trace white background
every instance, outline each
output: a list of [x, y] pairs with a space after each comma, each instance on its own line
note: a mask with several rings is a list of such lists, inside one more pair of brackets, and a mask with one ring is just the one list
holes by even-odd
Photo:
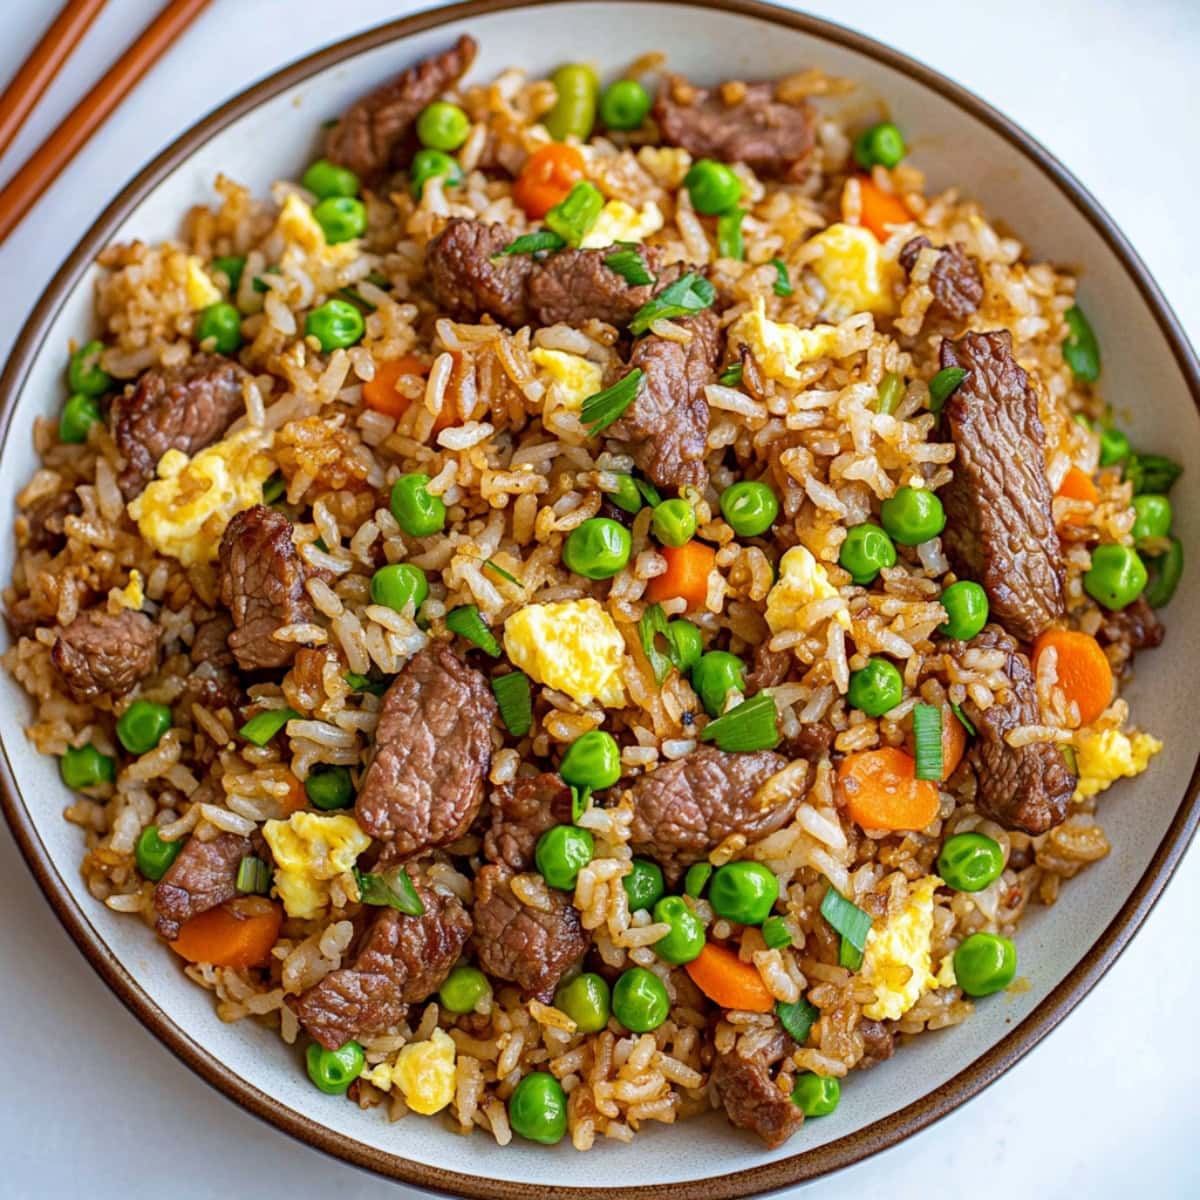
[[[310, 1150], [243, 1113], [179, 1064], [108, 992], [60, 928], [8, 837], [0, 829], [0, 1063], [0, 1195], [11, 1198], [76, 1196], [267, 1197], [335, 1195], [341, 1200], [408, 1200], [418, 1193], [359, 1172]], [[1197, 1120], [1200, 1115], [1200, 1045], [1194, 1035], [1200, 975], [1195, 916], [1200, 912], [1200, 859], [1193, 852], [1133, 945], [1064, 1026], [988, 1092], [925, 1133], [851, 1170], [792, 1193], [813, 1200], [845, 1195], [1048, 1197], [1200, 1196]], [[964, 82], [1038, 137], [1090, 188], [1131, 238], [1194, 339], [1200, 339], [1200, 271], [1196, 270], [1199, 142], [1200, 4], [1195, 0], [907, 0], [811, 0], [808, 11], [849, 23]], [[0, 250], [0, 349], [6, 354], [28, 312], [66, 253], [128, 177], [193, 121], [256, 79], [329, 42], [420, 7], [397, 0], [216, 0], [100, 132]], [[161, 0], [112, 0], [0, 166], [5, 180], [159, 9]], [[60, 0], [5, 0], [0, 5], [0, 79], [7, 80], [57, 11]], [[620, 1183], [619, 1155], [604, 1158], [600, 1169]], [[1112, 398], [1123, 404], [1155, 403], [1149, 396]]]

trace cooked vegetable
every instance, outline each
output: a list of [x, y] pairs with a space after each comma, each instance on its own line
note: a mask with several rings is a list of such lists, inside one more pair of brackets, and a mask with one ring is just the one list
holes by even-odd
[[958, 984], [967, 995], [977, 997], [990, 995], [1007, 987], [1015, 977], [1017, 958], [1015, 945], [1010, 939], [993, 933], [979, 932], [968, 936], [955, 951], [953, 965]]
[[596, 729], [583, 734], [570, 745], [563, 757], [560, 768], [560, 775], [566, 784], [595, 791], [613, 787], [621, 777], [620, 751], [616, 741], [608, 732]]
[[536, 150], [529, 157], [513, 186], [513, 198], [531, 220], [541, 218], [568, 195], [575, 183], [584, 176], [585, 161], [580, 151], [574, 146], [551, 143]]
[[629, 531], [617, 521], [608, 518], [596, 517], [585, 520], [570, 533], [563, 545], [562, 556], [564, 564], [574, 573], [593, 580], [608, 579], [620, 572], [628, 563], [633, 543]]
[[169, 868], [182, 848], [184, 839], [169, 842], [161, 839], [157, 825], [151, 825], [143, 829], [135, 845], [135, 860], [139, 871], [146, 879], [158, 883]]
[[246, 856], [239, 864], [235, 882], [236, 891], [240, 894], [266, 895], [270, 891], [271, 871], [265, 860], [255, 856]]
[[[942, 770], [937, 778], [944, 781], [951, 776], [961, 761], [966, 748], [966, 737], [967, 731], [964, 720], [955, 711], [956, 705], [944, 704], [941, 711], [941, 752]], [[906, 739], [906, 748], [910, 754], [915, 754], [916, 750], [915, 734]]]
[[[409, 409], [412, 400], [395, 389], [400, 378], [407, 375], [420, 376], [428, 373], [428, 366], [416, 355], [404, 355], [397, 359], [376, 363], [374, 378], [361, 386], [366, 407], [398, 419]], [[443, 420], [443, 414], [439, 414], [434, 427], [435, 434]]]
[[484, 621], [477, 606], [470, 604], [454, 608], [446, 614], [445, 621], [447, 628], [461, 636], [493, 658], [499, 657], [501, 653], [501, 645]]
[[426, 148], [419, 151], [414, 155], [409, 168], [410, 189], [417, 200], [421, 198], [425, 184], [431, 179], [437, 177], [445, 177], [445, 187], [454, 188], [461, 186], [463, 179], [462, 169], [456, 159], [440, 150]]
[[653, 509], [651, 529], [654, 535], [663, 545], [679, 547], [687, 543], [695, 534], [697, 527], [697, 519], [693, 507], [681, 497], [662, 501]]
[[792, 936], [783, 917], [776, 915], [768, 917], [762, 924], [761, 931], [765, 944], [770, 948], [781, 948], [792, 944]]
[[609, 269], [620, 275], [630, 286], [640, 286], [653, 284], [655, 278], [650, 271], [642, 254], [634, 247], [628, 246], [608, 254], [603, 261]]
[[605, 202], [603, 194], [590, 181], [582, 180], [574, 185], [567, 196], [547, 212], [544, 219], [547, 227], [562, 238], [569, 246], [577, 246], [595, 223]]
[[820, 1016], [820, 1011], [802, 996], [799, 1000], [791, 1003], [779, 1002], [775, 1003], [775, 1011], [784, 1029], [799, 1045], [803, 1045], [807, 1039], [812, 1026]]
[[439, 999], [443, 1007], [451, 1012], [461, 1014], [474, 1012], [484, 998], [491, 995], [491, 986], [485, 974], [476, 967], [466, 964], [458, 964], [451, 972], [443, 983], [439, 992]]
[[853, 150], [856, 163], [865, 170], [869, 170], [876, 165], [881, 165], [889, 169], [899, 164], [905, 156], [906, 148], [902, 133], [893, 122], [881, 122], [861, 132], [855, 140]]
[[[1088, 502], [1095, 505], [1099, 500], [1099, 493], [1091, 477], [1079, 468], [1072, 466], [1065, 475], [1055, 496]], [[1068, 516], [1066, 524], [1083, 524], [1085, 520], [1082, 514], [1075, 513]]]
[[617, 489], [606, 493], [608, 500], [624, 511], [633, 514], [638, 513], [644, 505], [641, 493], [634, 478], [630, 475], [622, 473], [616, 473]]
[[552, 827], [539, 838], [535, 853], [535, 860], [539, 871], [550, 886], [562, 890], [573, 891], [580, 870], [589, 863], [594, 855], [594, 839], [590, 832], [577, 826], [563, 824]]
[[637, 80], [623, 79], [610, 84], [602, 94], [600, 102], [600, 118], [608, 129], [620, 131], [634, 130], [641, 127], [650, 111], [651, 99], [645, 88]]
[[375, 695], [383, 695], [389, 686], [386, 680], [373, 680], [368, 676], [348, 671], [343, 677], [347, 684], [356, 692], [369, 692]]
[[703, 636], [698, 627], [686, 620], [677, 618], [668, 621], [665, 635], [668, 643], [668, 655], [671, 661], [681, 673], [687, 673], [699, 662], [703, 652]]
[[304, 783], [304, 792], [313, 806], [323, 811], [335, 811], [349, 807], [354, 798], [354, 789], [349, 769], [345, 766], [328, 764], [315, 765]]
[[732, 950], [709, 941], [697, 957], [685, 965], [685, 969], [696, 985], [709, 999], [723, 1008], [741, 1011], [766, 1013], [774, 1010], [774, 1001], [754, 964], [742, 962]]
[[1039, 670], [1042, 657], [1050, 650], [1055, 651], [1057, 684], [1068, 701], [1078, 706], [1080, 726], [1086, 726], [1095, 721], [1111, 702], [1113, 689], [1113, 674], [1107, 657], [1096, 638], [1080, 631], [1061, 629], [1049, 629], [1039, 636], [1033, 645], [1032, 664], [1036, 674]]
[[629, 330], [632, 335], [639, 336], [647, 330], [653, 322], [689, 316], [710, 307], [715, 300], [715, 290], [708, 280], [694, 272], [690, 272], [665, 288], [639, 309], [629, 323]]
[[328, 244], [335, 245], [361, 237], [366, 231], [367, 218], [364, 204], [354, 197], [332, 196], [320, 201], [313, 210], [313, 217], [321, 227]]
[[171, 710], [168, 706], [138, 699], [129, 706], [116, 723], [116, 732], [118, 739], [127, 751], [133, 754], [142, 755], [155, 748], [172, 724]]
[[242, 737], [258, 746], [265, 746], [281, 731], [288, 721], [299, 718], [299, 714], [288, 706], [283, 708], [263, 710], [252, 717], [240, 728], [239, 733]]
[[315, 338], [323, 352], [329, 353], [338, 348], [347, 348], [356, 344], [364, 336], [365, 326], [362, 314], [353, 304], [341, 299], [331, 299], [309, 313], [305, 325], [305, 336]]
[[845, 898], [830, 885], [825, 894], [820, 909], [822, 915], [833, 929], [842, 936], [844, 944], [848, 944], [860, 956], [865, 948], [867, 936], [872, 926], [872, 920], [870, 915]]
[[895, 372], [887, 372], [882, 378], [878, 388], [875, 404], [875, 409], [878, 413], [890, 415], [895, 412], [905, 395], [906, 385], [902, 376]]
[[567, 983], [560, 986], [555, 995], [554, 1005], [575, 1022], [577, 1031], [581, 1033], [595, 1033], [607, 1027], [611, 1009], [610, 987], [603, 977], [594, 973], [582, 973]]
[[873, 657], [864, 668], [850, 672], [847, 700], [850, 705], [873, 717], [880, 717], [898, 705], [903, 698], [904, 683], [900, 671], [888, 659]]
[[573, 136], [582, 142], [587, 141], [594, 125], [599, 87], [595, 71], [590, 66], [582, 64], [567, 64], [554, 71], [550, 77], [557, 94], [556, 104], [542, 117], [542, 123], [555, 141], [562, 142]]
[[1150, 493], [1145, 493], [1133, 497], [1132, 506], [1135, 512], [1135, 521], [1131, 530], [1135, 543], [1140, 545], [1144, 541], [1164, 538], [1169, 535], [1173, 516], [1170, 500], [1166, 496]]
[[227, 355], [235, 353], [242, 346], [241, 323], [241, 315], [233, 305], [223, 301], [219, 301], [206, 307], [200, 312], [196, 324], [196, 339], [198, 344], [202, 346], [210, 345], [216, 352]]
[[673, 964], [680, 965], [691, 961], [698, 956], [705, 944], [705, 926], [681, 896], [667, 896], [656, 902], [652, 915], [655, 923], [667, 923], [670, 927], [670, 932], [653, 944], [654, 951], [663, 960]]
[[1121, 431], [1112, 427], [1102, 429], [1100, 433], [1100, 441], [1099, 464], [1102, 468], [1116, 465], [1128, 458], [1131, 452], [1131, 447], [1128, 437]]
[[989, 605], [986, 592], [977, 582], [966, 580], [958, 580], [943, 591], [940, 602], [947, 614], [947, 621], [938, 628], [945, 636], [959, 640], [968, 640], [976, 636], [986, 625], [989, 613]]
[[946, 519], [942, 501], [929, 489], [905, 486], [898, 489], [895, 494], [881, 504], [881, 523], [893, 540], [903, 545], [916, 546], [937, 536], [944, 530]]
[[115, 780], [115, 763], [112, 757], [105, 755], [93, 746], [89, 744], [78, 748], [68, 746], [60, 760], [60, 773], [64, 783], [70, 788], [78, 790]]
[[1098, 341], [1092, 328], [1081, 308], [1075, 304], [1064, 315], [1069, 332], [1062, 346], [1063, 357], [1076, 378], [1088, 382], [1094, 382], [1100, 375], [1100, 352]]
[[919, 830], [925, 828], [937, 814], [939, 806], [938, 788], [934, 782], [915, 778], [915, 762], [910, 755], [892, 746], [849, 754], [838, 767], [838, 787], [848, 813], [861, 828], [868, 830]]
[[411, 563], [393, 563], [380, 568], [372, 576], [369, 589], [372, 602], [400, 612], [410, 607], [415, 614], [428, 596], [428, 580], [423, 569]]
[[734, 208], [720, 215], [717, 220], [717, 233], [718, 257], [741, 261], [745, 258], [742, 226], [747, 211], [741, 208]]
[[641, 647], [655, 677], [657, 683], [661, 684], [668, 674], [673, 664], [672, 654], [660, 651], [657, 645], [657, 639], [660, 635], [666, 640], [668, 633], [668, 623], [661, 605], [653, 604], [646, 607], [638, 621], [639, 636]]
[[719, 867], [713, 876], [709, 889], [709, 901], [717, 916], [746, 925], [760, 925], [769, 915], [779, 895], [779, 883], [773, 872], [761, 863], [750, 861], [736, 861]]
[[768, 693], [762, 692], [738, 705], [707, 725], [701, 735], [702, 741], [715, 741], [719, 749], [728, 752], [747, 752], [774, 748], [782, 740], [778, 728], [778, 713], [775, 698]]
[[938, 415], [942, 410], [946, 401], [966, 377], [967, 371], [961, 367], [948, 367], [940, 370], [934, 375], [929, 384], [930, 399], [929, 406], [929, 411]]
[[779, 507], [778, 499], [773, 489], [763, 482], [744, 480], [731, 485], [722, 492], [720, 499], [721, 512], [726, 521], [739, 537], [754, 537], [767, 533], [778, 514]]
[[773, 292], [780, 297], [786, 297], [794, 294], [794, 288], [790, 281], [787, 264], [780, 258], [771, 259], [771, 265], [775, 267], [777, 277], [773, 285]]
[[1091, 597], [1108, 609], [1118, 611], [1126, 607], [1141, 594], [1148, 581], [1148, 573], [1138, 554], [1131, 547], [1110, 543], [1098, 545], [1093, 551], [1091, 566], [1083, 577], [1083, 587]]
[[361, 1073], [365, 1064], [364, 1050], [357, 1041], [349, 1040], [336, 1050], [329, 1050], [314, 1042], [308, 1046], [306, 1053], [306, 1068], [310, 1079], [320, 1091], [333, 1095], [343, 1095], [352, 1083]]
[[408, 916], [421, 916], [425, 914], [426, 907], [405, 868], [401, 867], [384, 873], [365, 873], [355, 869], [354, 874], [359, 888], [361, 900], [364, 904], [379, 907], [390, 907]]
[[417, 136], [423, 146], [447, 152], [457, 150], [466, 140], [470, 131], [470, 121], [466, 113], [457, 105], [442, 101], [435, 101], [427, 106], [418, 117], [416, 125]]
[[1128, 457], [1124, 470], [1124, 478], [1133, 484], [1133, 492], [1135, 496], [1146, 493], [1167, 495], [1184, 469], [1166, 456], [1146, 454], [1133, 454]]
[[739, 387], [742, 381], [744, 370], [742, 362], [735, 362], [724, 369], [718, 376], [718, 381], [721, 385], [729, 387]]
[[194, 916], [183, 923], [176, 938], [170, 944], [173, 950], [189, 962], [241, 969], [265, 965], [269, 962], [271, 950], [277, 940], [282, 919], [282, 907], [261, 897], [243, 897]]
[[694, 539], [681, 547], [663, 547], [659, 552], [667, 563], [666, 572], [648, 581], [645, 597], [648, 602], [659, 603], [680, 597], [686, 601], [688, 611], [703, 609], [708, 588], [708, 577], [715, 563], [716, 550], [705, 543]]
[[617, 420], [636, 398], [644, 376], [640, 368], [634, 368], [616, 383], [584, 400], [580, 414], [581, 421], [587, 425], [589, 436], [595, 436]]
[[667, 1018], [670, 1008], [670, 1000], [666, 987], [656, 974], [642, 967], [633, 967], [623, 972], [614, 985], [612, 995], [612, 1013], [626, 1029], [634, 1033], [647, 1033], [657, 1029]]
[[916, 779], [941, 781], [945, 776], [943, 765], [943, 716], [942, 707], [918, 703], [913, 710], [913, 722], [915, 773]]
[[634, 858], [631, 863], [631, 870], [621, 879], [631, 913], [651, 909], [665, 895], [665, 885], [662, 871], [658, 864], [650, 860], [642, 858]]
[[513, 1091], [508, 1102], [508, 1117], [512, 1130], [523, 1138], [549, 1145], [557, 1144], [565, 1134], [567, 1126], [567, 1099], [561, 1085], [553, 1075], [542, 1071], [535, 1071], [524, 1076]]
[[103, 420], [100, 408], [94, 399], [86, 395], [78, 394], [70, 397], [64, 405], [59, 422], [59, 441], [65, 444], [86, 444], [91, 426]]
[[421, 473], [408, 473], [398, 477], [393, 484], [390, 493], [390, 510], [403, 531], [413, 537], [427, 537], [443, 531], [446, 521], [446, 507], [440, 495], [433, 495], [428, 490], [431, 476]]
[[913, 216], [898, 196], [883, 190], [867, 177], [861, 175], [858, 179], [860, 195], [860, 223], [872, 232], [880, 242], [885, 242], [892, 233], [892, 227], [913, 221]]
[[1176, 538], [1171, 538], [1168, 549], [1164, 554], [1147, 560], [1148, 582], [1143, 594], [1150, 605], [1155, 608], [1163, 607], [1169, 602], [1175, 591], [1182, 575], [1183, 565], [1183, 551], [1181, 542]]
[[839, 554], [839, 565], [850, 573], [854, 583], [860, 586], [869, 586], [878, 576], [881, 570], [895, 565], [897, 555], [893, 541], [887, 533], [876, 524], [866, 522], [849, 528]]
[[977, 832], [967, 832], [950, 837], [943, 846], [937, 861], [938, 873], [947, 885], [958, 891], [971, 893], [983, 890], [1002, 874], [1004, 866], [1004, 853], [1000, 845], [991, 838]]
[[693, 669], [691, 682], [709, 715], [717, 718], [723, 712], [726, 698], [730, 690], [745, 691], [745, 665], [742, 659], [728, 651], [714, 650], [704, 654]]
[[811, 1072], [802, 1072], [797, 1077], [791, 1096], [792, 1102], [802, 1109], [806, 1117], [818, 1117], [830, 1114], [837, 1109], [840, 1099], [840, 1083], [837, 1078], [820, 1076]]
[[104, 342], [94, 339], [80, 346], [70, 357], [67, 370], [68, 387], [71, 393], [91, 397], [102, 396], [114, 388], [114, 379], [100, 367], [100, 359], [105, 349]]
[[532, 702], [530, 680], [524, 672], [514, 671], [492, 679], [491, 685], [503, 723], [512, 735], [519, 738], [528, 733], [532, 725]]
[[[356, 197], [360, 189], [360, 183], [356, 174], [349, 169], [332, 163], [325, 159], [319, 159], [308, 167], [301, 179], [301, 185], [320, 200], [332, 197]], [[237, 286], [231, 276], [230, 281], [232, 290], [236, 290]], [[213, 267], [217, 266], [216, 259]]]
[[710, 159], [700, 159], [691, 166], [684, 178], [683, 185], [688, 190], [694, 209], [701, 214], [714, 216], [727, 212], [736, 206], [742, 194], [742, 185], [736, 173], [726, 164]]
[[567, 244], [564, 238], [548, 229], [544, 229], [520, 236], [493, 257], [499, 258], [517, 255], [537, 255], [555, 251], [564, 248]]

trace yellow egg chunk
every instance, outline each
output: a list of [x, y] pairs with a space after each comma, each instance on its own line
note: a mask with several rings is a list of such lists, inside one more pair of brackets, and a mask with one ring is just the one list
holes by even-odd
[[538, 373], [550, 390], [551, 406], [578, 412], [584, 400], [603, 389], [603, 372], [598, 365], [577, 355], [536, 346], [530, 353], [531, 360], [542, 370]]
[[411, 1043], [401, 1048], [391, 1069], [392, 1081], [399, 1087], [409, 1108], [422, 1115], [431, 1115], [446, 1107], [453, 1099], [455, 1091], [456, 1046], [444, 1029], [436, 1028], [428, 1041]]
[[275, 888], [289, 917], [312, 920], [328, 906], [330, 898], [329, 882], [352, 869], [359, 855], [369, 847], [371, 838], [361, 830], [354, 817], [344, 814], [328, 816], [301, 811], [294, 813], [286, 820], [269, 820], [263, 826], [263, 834], [271, 849], [276, 865], [274, 880]]
[[290, 193], [285, 199], [274, 230], [305, 256], [319, 259], [331, 266], [345, 265], [359, 255], [359, 239], [352, 239], [332, 245], [327, 242], [324, 231], [314, 217], [311, 208], [295, 193]]
[[224, 296], [205, 272], [202, 260], [198, 256], [192, 255], [187, 257], [185, 280], [186, 294], [190, 308], [195, 312], [223, 300]]
[[762, 372], [770, 378], [791, 383], [799, 383], [803, 380], [798, 368], [802, 365], [824, 357], [832, 357], [838, 354], [841, 341], [841, 332], [833, 325], [818, 325], [806, 330], [790, 323], [773, 321], [766, 316], [763, 297], [755, 297], [752, 308], [738, 317], [728, 331], [728, 341], [731, 347], [743, 343], [750, 348]]
[[882, 924], [873, 926], [867, 935], [861, 977], [875, 987], [876, 1002], [862, 1006], [864, 1015], [875, 1020], [896, 1020], [913, 1007], [924, 993], [938, 986], [947, 986], [931, 970], [931, 941], [933, 925], [933, 896], [942, 880], [936, 876], [927, 876], [910, 885], [909, 900], [905, 907]]
[[115, 595], [117, 602], [121, 607], [139, 611], [145, 600], [143, 576], [136, 568], [130, 570], [128, 582], [124, 588], [120, 589], [114, 588], [109, 595]]
[[606, 247], [618, 242], [641, 242], [647, 237], [663, 228], [664, 220], [661, 211], [654, 202], [648, 202], [640, 211], [622, 200], [609, 200], [602, 208], [596, 220], [579, 244], [581, 249], [594, 249]]
[[823, 254], [810, 263], [810, 268], [826, 288], [827, 297], [821, 312], [831, 320], [841, 320], [855, 313], [870, 312], [879, 315], [890, 315], [895, 309], [893, 286], [898, 279], [900, 268], [883, 257], [880, 243], [867, 228], [837, 222], [812, 238], [807, 244], [822, 246]]
[[[839, 592], [829, 581], [826, 571], [806, 547], [796, 546], [786, 552], [779, 563], [778, 578], [767, 596], [765, 617], [772, 634], [805, 627], [801, 615], [802, 609], [812, 602], [838, 596]], [[844, 605], [834, 612], [833, 619], [847, 629], [851, 628], [848, 609]]]
[[1081, 734], [1076, 743], [1078, 782], [1073, 798], [1077, 801], [1094, 796], [1105, 790], [1120, 778], [1132, 778], [1145, 771], [1151, 758], [1162, 749], [1163, 743], [1149, 734], [1137, 732], [1130, 736], [1116, 729], [1108, 729], [1097, 732]]
[[190, 460], [181, 450], [167, 450], [157, 465], [158, 476], [127, 506], [130, 517], [136, 521], [143, 537], [160, 553], [175, 558], [187, 566], [216, 560], [222, 533], [235, 514], [262, 501], [262, 486], [275, 470], [272, 460], [264, 453], [272, 444], [273, 434], [257, 429], [245, 429], [196, 453]]
[[598, 702], [605, 707], [622, 707], [625, 702], [621, 673], [625, 658], [625, 643], [613, 620], [597, 600], [589, 598], [580, 600], [528, 605], [512, 614], [504, 624], [504, 647], [512, 662], [537, 682], [563, 692], [582, 704]]

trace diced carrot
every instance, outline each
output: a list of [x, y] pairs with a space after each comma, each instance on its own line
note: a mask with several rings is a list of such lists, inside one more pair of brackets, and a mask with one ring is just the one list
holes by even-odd
[[[942, 734], [941, 738], [943, 763], [942, 780], [948, 779], [960, 763], [966, 749], [966, 730], [948, 703], [942, 706]], [[911, 732], [905, 741], [909, 755], [914, 753], [914, 739]]]
[[880, 242], [886, 241], [892, 231], [889, 227], [907, 223], [913, 219], [913, 215], [896, 195], [882, 190], [867, 176], [857, 176], [860, 189], [860, 223], [871, 231]]
[[216, 966], [238, 968], [265, 965], [278, 936], [282, 920], [281, 906], [261, 897], [243, 897], [197, 915], [184, 922], [177, 937], [169, 945], [183, 958], [192, 963], [210, 963]]
[[935, 782], [915, 778], [915, 759], [895, 746], [877, 749], [852, 753], [843, 760], [838, 770], [838, 790], [850, 816], [862, 828], [868, 830], [919, 830], [925, 828], [938, 813], [939, 793]]
[[[1095, 505], [1100, 499], [1099, 493], [1091, 477], [1080, 468], [1072, 466], [1065, 475], [1055, 496], [1076, 500], [1087, 501]], [[1066, 524], [1084, 524], [1086, 519], [1082, 513], [1072, 513], [1066, 519]]]
[[699, 956], [686, 964], [685, 969], [700, 990], [712, 1001], [723, 1008], [751, 1012], [772, 1012], [774, 1001], [755, 966], [741, 961], [735, 953], [727, 948], [713, 943], [706, 943]]
[[658, 549], [667, 562], [667, 571], [648, 582], [645, 597], [650, 604], [682, 597], [687, 603], [688, 612], [703, 608], [707, 592], [709, 575], [715, 563], [716, 550], [705, 543], [693, 539], [679, 547], [662, 546]]
[[285, 819], [293, 813], [306, 808], [308, 804], [308, 799], [304, 784], [293, 774], [289, 772], [288, 779], [288, 785], [289, 789], [286, 795], [280, 799], [280, 808]]
[[376, 363], [374, 378], [363, 385], [363, 396], [367, 407], [397, 419], [404, 415], [412, 402], [410, 398], [396, 390], [396, 384], [402, 375], [426, 375], [430, 367], [417, 355], [404, 355], [397, 359]]
[[1051, 649], [1055, 650], [1057, 683], [1069, 701], [1078, 705], [1080, 725], [1085, 726], [1095, 721], [1111, 702], [1113, 686], [1112, 670], [1107, 657], [1096, 639], [1084, 632], [1051, 628], [1038, 637], [1033, 646], [1032, 664], [1036, 674], [1041, 656]]
[[572, 188], [584, 175], [585, 161], [577, 147], [561, 143], [550, 143], [533, 152], [526, 161], [514, 185], [513, 198], [531, 219], [541, 218], [552, 208], [566, 198]]

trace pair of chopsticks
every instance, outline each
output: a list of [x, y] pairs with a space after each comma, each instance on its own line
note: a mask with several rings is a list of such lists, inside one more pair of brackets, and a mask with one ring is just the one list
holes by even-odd
[[[142, 34], [14, 175], [0, 193], [0, 242], [5, 239], [101, 124], [207, 4], [210, 0], [170, 0]], [[70, 0], [24, 63], [0, 99], [0, 154], [6, 149], [38, 101], [105, 4], [105, 0]]]

